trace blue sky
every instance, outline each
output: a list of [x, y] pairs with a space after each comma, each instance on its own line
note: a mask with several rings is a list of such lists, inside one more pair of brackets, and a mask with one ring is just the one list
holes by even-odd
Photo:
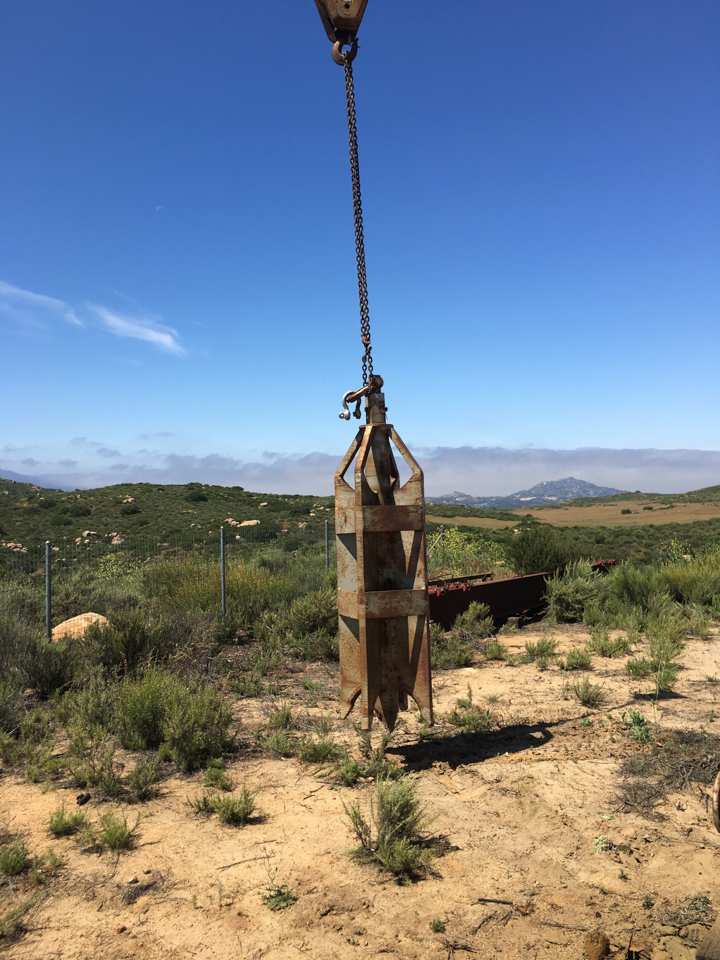
[[[340, 453], [353, 430], [337, 419], [340, 394], [359, 385], [359, 352], [342, 80], [311, 0], [258, 4], [97, 3], [8, 3], [3, 15], [0, 191], [0, 327], [3, 349], [0, 468], [118, 481], [155, 470], [171, 479], [215, 478], [207, 458], [220, 457], [232, 475], [248, 463], [289, 464], [285, 488], [307, 482], [292, 456]], [[376, 367], [385, 377], [391, 414], [403, 437], [435, 461], [438, 448], [507, 449], [576, 450], [584, 448], [718, 450], [717, 324], [720, 304], [720, 125], [719, 6], [707, 0], [474, 4], [449, 17], [445, 5], [425, 2], [410, 33], [405, 6], [370, 0], [356, 66]], [[462, 473], [458, 465], [456, 488], [471, 480], [477, 493], [505, 492], [516, 475]], [[638, 482], [647, 487], [713, 481], [710, 472], [670, 480], [646, 460]], [[536, 461], [518, 485], [546, 479]], [[614, 480], [594, 459], [590, 479]]]

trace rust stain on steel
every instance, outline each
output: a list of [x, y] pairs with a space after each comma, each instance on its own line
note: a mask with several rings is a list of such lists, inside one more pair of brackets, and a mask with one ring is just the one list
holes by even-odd
[[527, 576], [485, 582], [482, 577], [475, 580], [471, 578], [460, 578], [456, 581], [450, 580], [431, 582], [429, 589], [429, 606], [431, 620], [446, 629], [450, 629], [459, 615], [466, 611], [472, 602], [487, 604], [494, 620], [499, 624], [511, 617], [531, 613], [542, 608], [545, 603], [546, 585], [549, 574], [541, 573]]
[[[369, 730], [376, 715], [392, 731], [400, 711], [408, 708], [408, 698], [413, 698], [428, 723], [433, 721], [429, 635], [423, 472], [386, 417], [383, 393], [378, 390], [367, 397], [367, 424], [361, 428], [339, 466], [335, 480], [341, 702], [349, 715], [356, 703], [362, 713], [361, 724]], [[411, 469], [411, 476], [402, 486], [391, 442]], [[354, 462], [354, 488], [344, 478]]]

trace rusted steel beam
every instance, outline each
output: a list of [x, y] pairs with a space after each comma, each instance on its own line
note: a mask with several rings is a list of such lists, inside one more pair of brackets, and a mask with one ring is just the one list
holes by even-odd
[[[369, 730], [376, 715], [392, 731], [400, 711], [408, 708], [408, 697], [413, 699], [428, 722], [433, 720], [430, 661], [423, 472], [392, 426], [386, 423], [384, 396], [378, 389], [366, 398], [367, 424], [361, 428], [341, 462], [335, 477], [339, 634], [341, 677], [341, 700], [348, 715], [358, 703], [362, 725]], [[402, 486], [392, 445], [409, 465], [412, 474]], [[354, 462], [354, 487], [344, 479]]]
[[542, 609], [544, 605], [548, 574], [542, 573], [486, 582], [479, 580], [474, 582], [466, 578], [460, 578], [456, 590], [454, 580], [431, 582], [429, 586], [429, 607], [431, 620], [446, 629], [450, 629], [459, 615], [466, 611], [472, 602], [487, 604], [496, 624], [501, 624], [510, 617], [527, 615]]

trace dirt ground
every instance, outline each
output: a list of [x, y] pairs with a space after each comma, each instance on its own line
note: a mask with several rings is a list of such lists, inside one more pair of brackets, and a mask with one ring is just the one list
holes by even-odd
[[[639, 684], [626, 678], [623, 660], [594, 659], [593, 681], [602, 684], [607, 700], [599, 710], [585, 710], [566, 688], [579, 675], [495, 662], [437, 674], [434, 686], [439, 727], [434, 739], [421, 739], [416, 715], [409, 715], [389, 751], [408, 768], [431, 815], [433, 833], [446, 837], [452, 849], [436, 862], [437, 875], [404, 887], [348, 856], [352, 843], [342, 804], [354, 799], [369, 801], [372, 784], [352, 789], [332, 785], [318, 768], [295, 759], [271, 759], [245, 748], [228, 768], [237, 783], [257, 788], [262, 821], [239, 829], [195, 817], [186, 801], [201, 792], [201, 775], [166, 780], [157, 799], [126, 811], [132, 820], [140, 813], [138, 847], [119, 856], [82, 853], [74, 839], [54, 840], [47, 833], [48, 816], [63, 801], [74, 810], [76, 792], [29, 784], [10, 777], [0, 778], [0, 815], [37, 853], [52, 847], [65, 861], [24, 936], [5, 952], [13, 960], [160, 960], [279, 960], [348, 958], [581, 958], [585, 934], [597, 928], [606, 931], [617, 957], [690, 958], [713, 913], [683, 926], [670, 914], [689, 898], [706, 897], [719, 906], [720, 839], [706, 811], [705, 790], [695, 785], [666, 798], [651, 820], [619, 804], [619, 762], [641, 749], [629, 736], [622, 712], [635, 707], [662, 729], [702, 729], [720, 735], [719, 693], [720, 638], [689, 642], [675, 696], [659, 702], [632, 698]], [[297, 716], [330, 718], [337, 738], [356, 741], [350, 722], [341, 720], [333, 697], [335, 672], [315, 667], [290, 676], [281, 694], [294, 702]], [[441, 720], [470, 687], [475, 702], [497, 713], [498, 731], [464, 735]], [[270, 700], [238, 700], [235, 711], [247, 744], [268, 713]], [[274, 913], [262, 901], [269, 884], [287, 885], [298, 899], [289, 909]], [[531, 627], [502, 638], [515, 653], [543, 632]], [[560, 651], [587, 639], [582, 629], [556, 628]], [[91, 803], [85, 809], [93, 816], [112, 805]], [[430, 930], [434, 918], [445, 922], [444, 933]], [[627, 953], [631, 939], [638, 951], [645, 945], [652, 953]]]

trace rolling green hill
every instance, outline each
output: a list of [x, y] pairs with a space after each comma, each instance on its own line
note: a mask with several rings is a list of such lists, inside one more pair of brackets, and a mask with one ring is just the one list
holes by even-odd
[[236, 527], [226, 522], [260, 521], [257, 527], [246, 528], [245, 533], [253, 532], [254, 539], [273, 539], [281, 529], [302, 530], [321, 526], [333, 507], [331, 498], [261, 494], [248, 492], [240, 487], [225, 487], [196, 484], [161, 486], [149, 484], [125, 484], [88, 490], [68, 492], [39, 488], [29, 484], [0, 479], [0, 540], [34, 546], [48, 539], [56, 543], [71, 542], [91, 531], [93, 540], [108, 540], [114, 536], [129, 540], [136, 538], [161, 541], [201, 542], [210, 536], [216, 538], [219, 527], [224, 524], [235, 534]]

